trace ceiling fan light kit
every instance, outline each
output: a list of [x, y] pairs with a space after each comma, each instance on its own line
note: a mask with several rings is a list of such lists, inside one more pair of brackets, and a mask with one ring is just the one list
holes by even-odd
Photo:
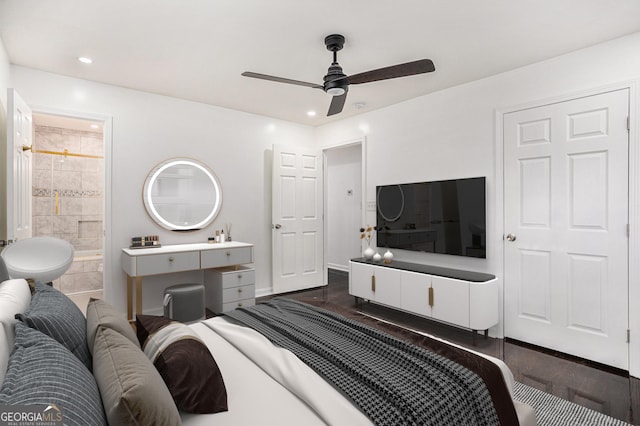
[[369, 71], [349, 76], [345, 75], [337, 60], [337, 52], [343, 49], [345, 41], [344, 35], [333, 34], [326, 37], [324, 41], [326, 48], [333, 53], [333, 61], [324, 77], [322, 85], [252, 72], [243, 72], [243, 76], [283, 83], [298, 85], [322, 90], [332, 96], [331, 102], [327, 116], [335, 115], [341, 112], [345, 103], [349, 85], [354, 84], [359, 84], [426, 73], [436, 71], [433, 62], [428, 59], [424, 59]]

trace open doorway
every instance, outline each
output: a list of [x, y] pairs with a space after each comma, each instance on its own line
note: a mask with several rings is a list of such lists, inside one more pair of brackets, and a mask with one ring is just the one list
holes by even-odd
[[63, 239], [71, 243], [75, 250], [74, 261], [68, 271], [61, 277], [53, 282], [54, 286], [66, 294], [80, 306], [85, 306], [89, 297], [103, 298], [104, 265], [103, 261], [104, 245], [104, 192], [105, 168], [104, 121], [39, 113], [33, 113], [33, 141], [32, 212], [33, 236], [50, 236]]
[[359, 229], [363, 226], [363, 194], [364, 190], [363, 157], [364, 148], [362, 140], [324, 150], [325, 160], [325, 204], [325, 266], [329, 269], [348, 272], [350, 259], [361, 256], [361, 245]]

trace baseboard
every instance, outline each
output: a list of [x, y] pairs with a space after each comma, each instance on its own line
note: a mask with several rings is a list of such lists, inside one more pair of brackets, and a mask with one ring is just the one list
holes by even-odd
[[331, 263], [328, 263], [327, 265], [328, 269], [338, 270], [344, 272], [349, 272], [349, 268], [348, 265], [343, 265]]

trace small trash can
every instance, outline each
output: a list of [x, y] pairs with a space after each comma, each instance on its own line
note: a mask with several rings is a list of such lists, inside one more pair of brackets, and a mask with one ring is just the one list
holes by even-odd
[[206, 319], [205, 305], [204, 284], [181, 284], [166, 288], [164, 292], [164, 297], [163, 304], [165, 317], [178, 321], [186, 323]]

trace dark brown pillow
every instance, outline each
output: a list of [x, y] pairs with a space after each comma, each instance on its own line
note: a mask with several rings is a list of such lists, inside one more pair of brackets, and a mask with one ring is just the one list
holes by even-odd
[[184, 324], [162, 317], [143, 315], [137, 315], [136, 322], [138, 339], [143, 350], [156, 367], [167, 386], [179, 410], [198, 414], [222, 412], [228, 410], [226, 389], [222, 375], [218, 366], [207, 347], [191, 329]]

